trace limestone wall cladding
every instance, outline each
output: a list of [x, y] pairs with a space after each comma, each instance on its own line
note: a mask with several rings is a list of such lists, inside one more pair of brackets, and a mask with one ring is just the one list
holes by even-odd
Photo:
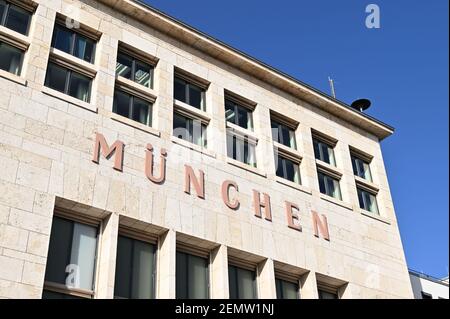
[[[352, 298], [411, 298], [412, 293], [379, 142], [377, 138], [303, 101], [299, 100], [170, 38], [94, 1], [39, 0], [29, 35], [30, 46], [26, 54], [22, 76], [27, 81], [25, 86], [0, 77], [0, 298], [41, 298], [53, 210], [57, 197], [80, 203], [75, 209], [85, 209], [86, 205], [160, 226], [329, 276], [349, 281], [345, 296]], [[103, 33], [97, 45], [95, 66], [97, 73], [92, 90], [94, 112], [44, 93], [43, 88], [54, 23], [57, 11]], [[111, 119], [115, 77], [115, 64], [119, 40], [158, 58], [153, 87], [157, 95], [153, 116], [153, 127], [161, 133], [159, 137]], [[211, 82], [207, 94], [207, 111], [211, 118], [208, 134], [208, 148], [214, 156], [203, 155], [172, 142], [173, 88], [173, 71], [175, 66]], [[226, 163], [226, 142], [224, 112], [224, 88], [258, 103], [254, 112], [255, 132], [259, 139], [257, 149], [258, 169], [265, 177]], [[273, 153], [269, 109], [284, 114], [300, 123], [296, 133], [298, 148], [303, 157], [301, 168], [302, 183], [311, 194], [288, 187], [275, 181]], [[337, 165], [343, 172], [341, 185], [345, 207], [322, 199], [319, 192], [311, 135], [311, 127], [338, 140], [335, 150]], [[375, 184], [380, 188], [378, 200], [381, 215], [388, 223], [360, 214], [349, 152], [350, 145], [374, 156], [371, 166]], [[125, 143], [123, 172], [112, 170], [113, 161], [101, 157], [99, 165], [92, 162], [95, 132], [101, 132], [110, 144], [118, 138]], [[161, 185], [153, 184], [144, 174], [144, 151], [147, 143], [154, 144], [156, 155], [162, 146], [168, 150], [166, 181]], [[184, 163], [205, 172], [205, 199], [184, 193]], [[253, 216], [252, 189], [270, 194], [272, 206], [272, 222]], [[229, 178], [239, 185], [240, 209], [233, 211], [226, 207], [220, 196], [221, 183]], [[311, 209], [327, 216], [330, 229], [330, 242], [314, 237], [310, 215]], [[284, 210], [284, 200], [299, 204], [302, 233], [288, 228]], [[114, 276], [105, 276], [112, 281]]]

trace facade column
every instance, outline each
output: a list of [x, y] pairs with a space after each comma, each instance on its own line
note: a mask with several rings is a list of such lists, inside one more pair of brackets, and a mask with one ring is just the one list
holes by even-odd
[[275, 276], [274, 269], [274, 264], [273, 259], [267, 259], [259, 264], [258, 265], [258, 281], [259, 293], [258, 297], [265, 299], [277, 299], [276, 292]]
[[229, 299], [229, 290], [228, 269], [228, 265], [227, 246], [221, 245], [211, 252], [211, 260], [210, 283], [210, 297], [213, 299]]
[[112, 299], [114, 296], [114, 286], [115, 276], [116, 260], [117, 246], [119, 223], [119, 215], [116, 213], [112, 213], [102, 221], [102, 232], [100, 238], [99, 252], [98, 256], [97, 272], [98, 276], [97, 279], [96, 298], [103, 299]]
[[156, 288], [156, 298], [163, 299], [172, 299], [176, 298], [176, 279], [175, 275], [176, 269], [176, 231], [171, 229], [161, 236], [158, 242], [159, 248], [159, 253], [157, 257], [157, 265]]
[[306, 274], [303, 275], [300, 280], [300, 295], [301, 299], [318, 299], [317, 281], [316, 279], [315, 272], [311, 271]]

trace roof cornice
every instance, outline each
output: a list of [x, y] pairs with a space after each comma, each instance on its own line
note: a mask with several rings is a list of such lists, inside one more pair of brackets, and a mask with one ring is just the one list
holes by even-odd
[[394, 128], [366, 114], [353, 109], [347, 104], [334, 98], [329, 95], [314, 88], [305, 83], [250, 56], [190, 26], [138, 0], [97, 0], [100, 2], [112, 7], [117, 10], [181, 42], [256, 78], [276, 88], [303, 100], [376, 136], [380, 141], [394, 133]]

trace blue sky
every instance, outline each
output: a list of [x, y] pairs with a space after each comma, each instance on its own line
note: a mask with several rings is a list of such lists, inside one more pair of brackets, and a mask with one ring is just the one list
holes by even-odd
[[[449, 248], [449, 148], [448, 33], [448, 0], [416, 1], [399, 0], [297, 1], [230, 0], [226, 1], [198, 0], [181, 1], [155, 0], [145, 1], [151, 5], [216, 38], [329, 94], [328, 75], [335, 80], [337, 98], [348, 103], [360, 97], [370, 98], [372, 106], [367, 113], [395, 127], [396, 133], [382, 142], [383, 152], [403, 242], [409, 267], [439, 277], [446, 276], [448, 272]], [[378, 4], [381, 12], [381, 29], [367, 29], [365, 25], [365, 7], [371, 3]]]

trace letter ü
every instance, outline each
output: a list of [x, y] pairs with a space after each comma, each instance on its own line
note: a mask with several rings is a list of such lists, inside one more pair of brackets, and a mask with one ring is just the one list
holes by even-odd
[[160, 154], [160, 172], [159, 177], [155, 177], [153, 170], [153, 147], [151, 144], [147, 144], [146, 156], [145, 165], [145, 173], [148, 179], [155, 183], [162, 183], [165, 179], [166, 165], [166, 161], [167, 151], [163, 148], [161, 149]]

